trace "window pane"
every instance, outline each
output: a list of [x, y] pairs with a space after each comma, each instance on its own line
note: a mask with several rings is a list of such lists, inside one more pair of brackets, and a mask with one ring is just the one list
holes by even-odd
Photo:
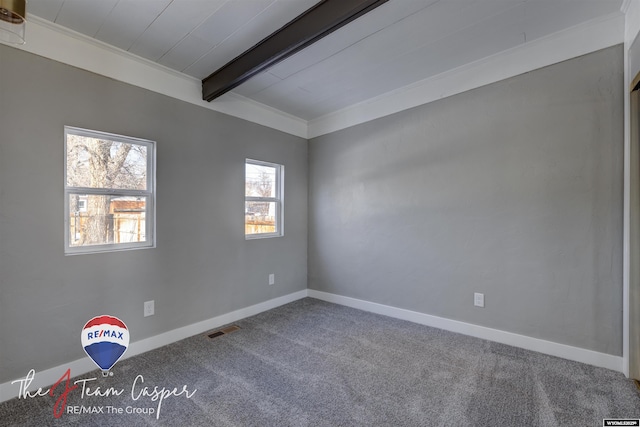
[[276, 202], [255, 202], [245, 202], [245, 234], [252, 234], [273, 233], [277, 232], [276, 227]]
[[110, 244], [141, 242], [146, 242], [146, 217], [147, 197], [124, 197], [78, 194], [69, 194], [69, 201], [69, 245], [73, 247]]
[[147, 190], [147, 145], [128, 143], [77, 135], [67, 133], [67, 186], [76, 187], [139, 190]]
[[276, 168], [268, 166], [252, 164], [247, 162], [246, 165], [245, 190], [245, 196], [256, 197], [276, 197]]

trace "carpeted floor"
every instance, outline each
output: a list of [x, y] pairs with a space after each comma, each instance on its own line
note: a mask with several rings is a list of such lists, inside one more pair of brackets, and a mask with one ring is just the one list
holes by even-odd
[[[62, 394], [65, 384], [59, 384], [53, 396], [16, 399], [0, 404], [0, 425], [7, 426], [339, 426], [602, 426], [603, 418], [640, 418], [640, 394], [632, 382], [619, 373], [328, 303], [307, 298], [237, 322], [241, 330], [211, 340], [204, 334], [119, 362], [113, 369], [114, 377], [104, 378], [96, 371], [77, 378], [98, 378], [87, 382], [84, 397], [80, 387], [70, 392], [61, 418], [53, 417], [55, 404]], [[107, 396], [88, 396], [98, 388], [101, 394], [112, 392]], [[73, 410], [98, 413], [73, 414]], [[176, 395], [166, 396], [174, 387]]]

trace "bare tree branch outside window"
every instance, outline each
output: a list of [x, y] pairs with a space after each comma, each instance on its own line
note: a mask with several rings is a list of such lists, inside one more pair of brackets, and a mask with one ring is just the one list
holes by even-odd
[[81, 132], [75, 133], [67, 132], [66, 149], [66, 186], [68, 194], [69, 217], [69, 246], [82, 246], [121, 243], [142, 242], [146, 240], [146, 218], [149, 187], [148, 172], [149, 145], [132, 143], [104, 138], [88, 136]]

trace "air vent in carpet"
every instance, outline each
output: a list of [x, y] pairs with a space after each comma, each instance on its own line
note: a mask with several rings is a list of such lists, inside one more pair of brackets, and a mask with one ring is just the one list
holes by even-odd
[[232, 325], [224, 328], [222, 328], [209, 334], [208, 333], [208, 337], [213, 339], [214, 338], [234, 332], [240, 329], [240, 327], [236, 325]]

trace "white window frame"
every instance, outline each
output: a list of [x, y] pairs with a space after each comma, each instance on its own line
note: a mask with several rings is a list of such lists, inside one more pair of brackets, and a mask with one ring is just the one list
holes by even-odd
[[[272, 233], [245, 234], [245, 240], [251, 240], [284, 236], [284, 165], [247, 158], [245, 161], [245, 201], [244, 206], [246, 206], [246, 202], [275, 202], [276, 208], [275, 221], [276, 231]], [[275, 182], [275, 197], [260, 197], [246, 196], [246, 169], [248, 164], [275, 168], [276, 173]], [[246, 207], [244, 210], [246, 215]]]
[[[88, 254], [92, 253], [109, 252], [138, 249], [155, 248], [156, 244], [155, 212], [156, 174], [156, 142], [149, 140], [121, 135], [69, 126], [64, 126], [64, 233], [65, 255]], [[69, 134], [132, 144], [147, 146], [147, 168], [146, 175], [147, 181], [146, 190], [135, 190], [77, 187], [67, 185], [67, 142]], [[69, 202], [71, 194], [104, 195], [118, 197], [146, 197], [145, 226], [145, 234], [146, 240], [142, 242], [112, 243], [100, 245], [70, 246], [70, 209]]]

